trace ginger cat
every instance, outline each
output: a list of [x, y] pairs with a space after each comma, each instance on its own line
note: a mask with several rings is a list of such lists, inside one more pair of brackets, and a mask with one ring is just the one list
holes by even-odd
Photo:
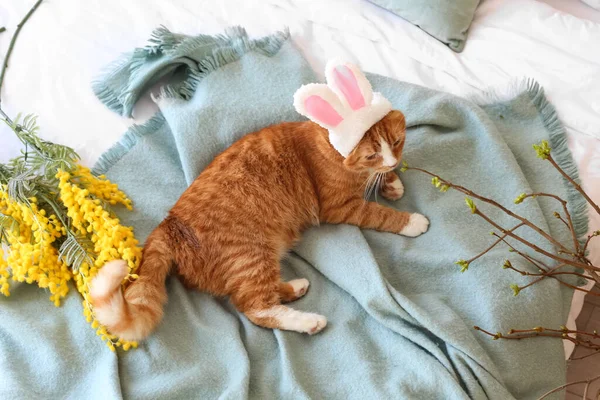
[[394, 169], [399, 165], [405, 140], [405, 117], [400, 111], [393, 110], [368, 130], [346, 159], [330, 145], [327, 130], [311, 121], [278, 124], [245, 136], [215, 158], [184, 193], [163, 221], [149, 236], [143, 250], [143, 258], [138, 272], [139, 278], [122, 291], [121, 283], [128, 272], [126, 262], [118, 260], [106, 264], [93, 281], [91, 291], [96, 318], [112, 333], [126, 340], [140, 340], [148, 336], [161, 320], [167, 295], [164, 281], [170, 272], [177, 274], [187, 287], [198, 289], [219, 296], [228, 296], [237, 309], [258, 326], [315, 334], [328, 324], [324, 316], [295, 310], [283, 304], [294, 301], [306, 294], [310, 283], [305, 279], [297, 279], [287, 282], [281, 281], [280, 260], [299, 238], [303, 230], [318, 223], [345, 224], [413, 237], [428, 230], [429, 220], [420, 214], [398, 211], [366, 200], [377, 189], [386, 199], [397, 200], [403, 195], [404, 188]]

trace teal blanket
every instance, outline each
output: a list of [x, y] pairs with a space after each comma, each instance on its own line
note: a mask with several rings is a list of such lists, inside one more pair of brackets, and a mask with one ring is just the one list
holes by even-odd
[[[494, 341], [473, 329], [473, 324], [495, 331], [538, 326], [559, 327], [566, 319], [573, 292], [549, 278], [513, 297], [510, 283], [527, 284], [528, 278], [500, 268], [505, 257], [523, 269], [531, 270], [499, 245], [461, 274], [454, 261], [477, 254], [491, 243], [490, 226], [471, 214], [457, 192], [439, 193], [424, 174], [410, 171], [401, 175], [407, 192], [399, 202], [377, 201], [398, 209], [423, 213], [432, 221], [429, 232], [415, 239], [343, 225], [324, 225], [306, 231], [301, 242], [281, 264], [284, 278], [305, 277], [311, 281], [310, 293], [292, 306], [327, 316], [329, 325], [315, 337], [254, 326], [225, 300], [185, 289], [175, 277], [167, 280], [169, 299], [164, 319], [157, 332], [133, 351], [112, 353], [83, 320], [79, 296], [74, 290], [60, 309], [55, 309], [41, 290], [28, 285], [16, 286], [10, 298], [0, 298], [0, 398], [263, 399], [533, 399], [565, 381], [564, 352], [560, 340], [543, 338], [526, 341]], [[281, 121], [300, 120], [292, 106], [292, 95], [299, 86], [316, 80], [311, 69], [285, 33], [251, 41], [242, 29], [234, 29], [221, 37], [176, 35], [163, 28], [156, 31], [149, 46], [124, 56], [94, 87], [99, 98], [112, 109], [128, 117], [137, 99], [158, 80], [167, 80], [160, 112], [143, 126], [135, 126], [101, 158], [94, 169], [116, 182], [134, 200], [134, 212], [118, 211], [125, 224], [132, 224], [142, 242], [199, 173], [219, 153], [247, 133]], [[579, 235], [588, 227], [583, 203], [547, 164], [535, 158], [531, 145], [547, 138], [558, 161], [570, 174], [576, 174], [560, 123], [538, 84], [530, 82], [511, 100], [480, 106], [464, 99], [380, 76], [370, 75], [372, 86], [406, 114], [408, 128], [404, 159], [412, 166], [426, 168], [518, 211], [568, 244], [568, 233], [552, 215], [555, 205], [539, 197], [516, 207], [511, 201], [521, 192], [548, 191], [569, 199]], [[480, 204], [491, 217], [506, 227], [515, 225], [511, 218]], [[523, 231], [527, 238], [548, 249], [532, 232]]]

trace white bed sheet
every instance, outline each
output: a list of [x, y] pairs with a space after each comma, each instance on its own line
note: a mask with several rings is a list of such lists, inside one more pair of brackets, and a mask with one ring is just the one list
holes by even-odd
[[[564, 12], [575, 16], [579, 18], [588, 20], [600, 23], [600, 11], [593, 8], [585, 3], [586, 0], [541, 0], [537, 0], [548, 4], [555, 8]], [[591, 0], [587, 0], [589, 2]]]
[[[254, 36], [264, 35], [288, 26], [294, 39], [316, 71], [322, 71], [327, 58], [338, 56], [359, 63], [365, 70], [459, 95], [476, 93], [487, 87], [502, 85], [514, 77], [533, 77], [542, 84], [567, 128], [570, 146], [578, 164], [584, 185], [596, 201], [600, 201], [600, 23], [581, 19], [534, 0], [484, 0], [477, 11], [464, 52], [458, 55], [413, 25], [363, 0], [219, 0], [174, 0], [167, 2], [155, 0], [64, 0], [43, 3], [23, 30], [13, 54], [2, 94], [2, 108], [11, 115], [21, 112], [38, 114], [42, 137], [70, 145], [81, 154], [85, 164], [91, 165], [133, 123], [140, 123], [153, 114], [155, 107], [146, 97], [136, 109], [133, 120], [124, 119], [111, 112], [95, 98], [89, 85], [103, 67], [123, 52], [144, 44], [153, 28], [162, 24], [175, 31], [186, 33], [219, 33], [229, 25], [242, 25]], [[32, 4], [32, 0], [0, 3], [0, 26], [7, 26], [8, 31], [0, 35], [0, 54], [5, 54], [14, 27]], [[19, 146], [6, 127], [0, 127], [0, 163], [18, 153]], [[584, 300], [578, 292], [574, 299], [569, 323], [572, 327]], [[600, 263], [600, 241], [592, 249], [592, 258]], [[590, 229], [600, 229], [600, 217], [593, 215]]]

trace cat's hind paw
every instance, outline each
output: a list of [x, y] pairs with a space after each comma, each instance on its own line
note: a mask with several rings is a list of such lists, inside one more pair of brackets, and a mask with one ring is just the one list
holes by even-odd
[[308, 280], [303, 278], [299, 279], [295, 279], [288, 282], [292, 287], [294, 291], [294, 295], [298, 298], [299, 298], [305, 295], [307, 291], [310, 284]]

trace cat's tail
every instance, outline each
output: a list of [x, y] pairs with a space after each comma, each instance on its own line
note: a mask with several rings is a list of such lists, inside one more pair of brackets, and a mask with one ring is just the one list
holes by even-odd
[[93, 306], [93, 310], [96, 320], [107, 328], [109, 332], [125, 340], [137, 341], [146, 338], [161, 321], [163, 314], [163, 308], [167, 298], [165, 281], [171, 267], [173, 258], [172, 248], [169, 244], [168, 236], [164, 230], [164, 226], [159, 226], [148, 238], [144, 247], [142, 260], [137, 273], [140, 277], [129, 285], [123, 293], [122, 282], [129, 272], [127, 264], [124, 260], [117, 260], [109, 262], [103, 266], [91, 283], [90, 294]]

